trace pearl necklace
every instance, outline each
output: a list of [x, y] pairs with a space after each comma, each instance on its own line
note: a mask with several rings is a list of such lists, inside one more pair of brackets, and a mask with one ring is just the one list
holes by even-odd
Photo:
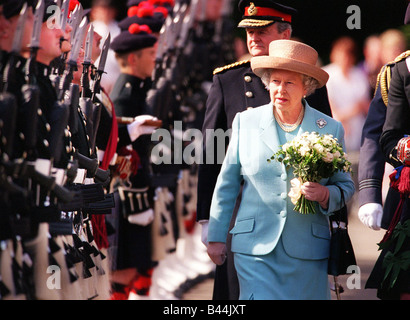
[[275, 107], [273, 111], [274, 115], [274, 116], [277, 122], [281, 128], [283, 130], [286, 132], [291, 132], [293, 131], [299, 126], [303, 119], [304, 115], [304, 107], [302, 107], [302, 109], [295, 123], [291, 125], [289, 125], [280, 120], [279, 117], [276, 112]]

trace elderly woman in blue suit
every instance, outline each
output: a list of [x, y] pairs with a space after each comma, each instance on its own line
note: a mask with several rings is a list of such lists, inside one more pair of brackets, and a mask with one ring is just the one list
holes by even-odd
[[[327, 73], [316, 66], [318, 55], [315, 49], [305, 44], [289, 40], [278, 40], [270, 43], [269, 56], [253, 57], [251, 63], [254, 73], [261, 77], [270, 93], [271, 100], [269, 104], [237, 114], [233, 122], [231, 138], [214, 193], [212, 201], [208, 237], [208, 254], [215, 264], [220, 264], [224, 262], [226, 250], [225, 244], [228, 230], [232, 235], [232, 249], [240, 286], [240, 299], [254, 299], [258, 300], [277, 299], [330, 299], [327, 270], [330, 241], [329, 216], [341, 207], [341, 196], [339, 187], [343, 190], [346, 203], [354, 195], [354, 184], [349, 173], [339, 172], [319, 183], [307, 182], [302, 185], [301, 191], [308, 200], [315, 201], [317, 214], [302, 214], [293, 210], [294, 206], [287, 195], [290, 188], [290, 181], [294, 178], [292, 170], [287, 170], [282, 163], [275, 161], [269, 163], [267, 159], [279, 150], [280, 146], [305, 132], [317, 132], [321, 134], [332, 134], [344, 146], [344, 130], [341, 123], [310, 107], [304, 98], [316, 89], [324, 86], [329, 77]], [[229, 225], [238, 192], [243, 182], [242, 199], [234, 227], [229, 231]]]

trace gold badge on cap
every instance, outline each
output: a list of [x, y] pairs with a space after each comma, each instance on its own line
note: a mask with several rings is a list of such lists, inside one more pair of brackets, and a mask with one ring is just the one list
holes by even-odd
[[316, 122], [317, 126], [321, 129], [324, 128], [327, 124], [326, 120], [322, 118], [318, 119]]
[[253, 2], [252, 3], [251, 1], [250, 6], [248, 9], [248, 14], [251, 16], [256, 15], [258, 13], [258, 9], [255, 6]]

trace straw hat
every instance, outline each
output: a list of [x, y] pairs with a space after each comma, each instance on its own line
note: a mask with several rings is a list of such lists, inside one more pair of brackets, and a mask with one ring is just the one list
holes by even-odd
[[269, 48], [269, 56], [259, 56], [251, 58], [251, 67], [253, 71], [257, 76], [261, 77], [265, 70], [266, 69], [278, 69], [291, 71], [307, 75], [316, 79], [319, 83], [319, 88], [324, 86], [330, 76], [323, 70], [317, 66], [318, 54], [315, 49], [301, 42], [289, 40], [275, 40], [270, 43]]

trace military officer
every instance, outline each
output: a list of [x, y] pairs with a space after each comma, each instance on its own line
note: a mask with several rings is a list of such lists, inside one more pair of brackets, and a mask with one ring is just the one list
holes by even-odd
[[[394, 60], [383, 66], [378, 76], [375, 94], [370, 104], [367, 118], [363, 128], [358, 171], [359, 189], [359, 204], [360, 206], [358, 214], [359, 218], [364, 225], [375, 230], [384, 229], [388, 229], [400, 201], [400, 193], [395, 189], [390, 187], [383, 204], [382, 193], [382, 186], [385, 169], [386, 159], [379, 143], [385, 121], [389, 103], [389, 93], [393, 71], [401, 61], [405, 61], [410, 54], [409, 50], [400, 55]], [[366, 288], [379, 288], [381, 284], [384, 275], [381, 266], [384, 253], [382, 253], [375, 265], [366, 283]], [[409, 4], [404, 20], [404, 24], [410, 23], [410, 6]], [[382, 299], [390, 298], [379, 291], [378, 297]], [[407, 211], [407, 204], [404, 203], [403, 211]]]
[[388, 100], [388, 94], [391, 76], [396, 64], [410, 54], [409, 50], [381, 68], [379, 75], [375, 94], [370, 104], [367, 118], [363, 128], [358, 171], [359, 187], [359, 210], [358, 214], [360, 219], [363, 224], [375, 230], [379, 230], [380, 228], [387, 229], [398, 203], [400, 197], [397, 191], [390, 187], [383, 206], [382, 187], [386, 161], [381, 149], [379, 142], [386, 115]]
[[[213, 150], [207, 150], [207, 139], [206, 130], [219, 128], [225, 130], [231, 128], [232, 121], [237, 112], [269, 103], [269, 95], [259, 78], [254, 75], [250, 67], [250, 62], [245, 60], [215, 70], [212, 87], [207, 100], [205, 117], [203, 126], [204, 142], [204, 164], [199, 165], [198, 180], [197, 220], [203, 225], [203, 240], [206, 244], [207, 224], [212, 196], [217, 177], [222, 163], [217, 163], [217, 152]], [[282, 5], [270, 0], [251, 1], [241, 0], [238, 5], [240, 12], [243, 16], [238, 26], [246, 29], [248, 50], [251, 56], [268, 55], [269, 42], [280, 39], [290, 39], [292, 30], [292, 17], [297, 13], [295, 9]], [[331, 115], [330, 106], [327, 97], [327, 91], [325, 87], [308, 98], [309, 104], [313, 105], [326, 114]], [[229, 289], [229, 294], [223, 290], [229, 285], [215, 286], [214, 299], [238, 299], [237, 282], [234, 275], [232, 281], [228, 284], [235, 287]], [[214, 160], [212, 165], [207, 163], [207, 157]], [[214, 152], [214, 155], [207, 156], [207, 152]], [[217, 279], [219, 271], [220, 267], [217, 267]], [[231, 262], [228, 255], [228, 264]], [[227, 267], [225, 262], [222, 268]]]
[[[409, 86], [410, 74], [410, 59], [409, 54], [404, 54], [402, 59], [397, 62], [392, 74], [388, 98], [388, 103], [385, 122], [383, 126], [383, 130], [380, 141], [382, 150], [385, 155], [385, 159], [395, 167], [403, 166], [408, 166], [408, 154], [400, 155], [396, 148], [403, 137], [407, 141], [410, 134], [410, 128], [409, 124], [410, 118], [410, 90]], [[409, 264], [404, 262], [409, 260], [408, 255], [410, 248], [410, 239], [408, 235], [404, 237], [406, 228], [409, 224], [410, 214], [408, 207], [408, 194], [401, 193], [405, 204], [401, 210], [397, 210], [388, 229], [388, 233], [395, 235], [389, 244], [384, 247], [377, 263], [382, 263], [383, 273], [386, 273], [384, 281], [380, 284], [378, 295], [383, 298], [398, 299], [410, 299], [410, 271]], [[394, 276], [387, 273], [388, 268], [401, 268], [399, 273]], [[408, 175], [408, 171], [402, 170], [400, 175], [400, 179], [409, 179]], [[403, 239], [400, 241], [394, 241], [399, 238]], [[402, 191], [408, 193], [409, 190]]]

